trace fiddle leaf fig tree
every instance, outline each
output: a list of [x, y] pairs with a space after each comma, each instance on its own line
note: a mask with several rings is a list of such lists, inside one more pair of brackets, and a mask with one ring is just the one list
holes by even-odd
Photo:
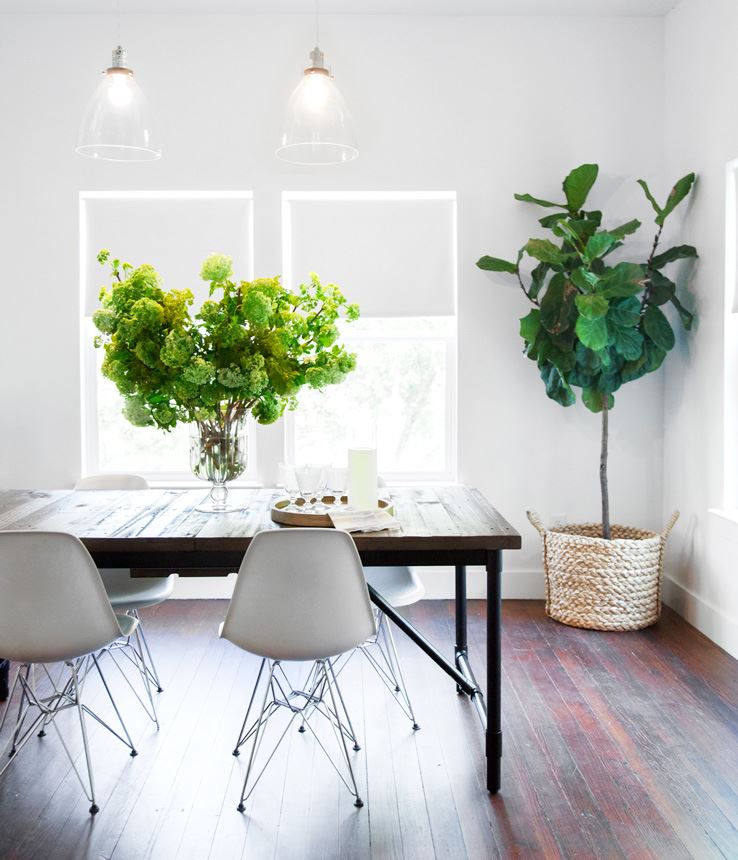
[[[601, 414], [602, 434], [600, 465], [603, 538], [611, 538], [607, 473], [608, 441], [608, 416], [620, 387], [658, 369], [676, 342], [672, 326], [662, 308], [671, 303], [685, 329], [691, 328], [693, 317], [677, 297], [675, 284], [663, 270], [676, 261], [698, 257], [695, 247], [682, 244], [661, 252], [659, 247], [666, 219], [690, 193], [696, 176], [692, 172], [677, 181], [663, 205], [659, 205], [644, 179], [638, 181], [655, 213], [656, 231], [648, 258], [637, 263], [611, 257], [642, 224], [636, 218], [619, 225], [603, 226], [603, 212], [585, 207], [600, 170], [597, 164], [585, 164], [573, 169], [563, 182], [563, 202], [553, 202], [525, 194], [515, 194], [517, 200], [553, 210], [538, 221], [554, 238], [530, 238], [512, 261], [485, 255], [476, 263], [480, 269], [512, 275], [533, 307], [519, 322], [526, 357], [536, 362], [548, 396], [565, 407], [575, 403], [574, 388], [580, 388], [583, 402], [590, 411]], [[527, 275], [522, 264], [532, 260], [532, 270]]]

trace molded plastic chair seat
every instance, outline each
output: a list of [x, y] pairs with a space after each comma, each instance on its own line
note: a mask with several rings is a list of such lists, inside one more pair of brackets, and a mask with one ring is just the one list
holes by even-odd
[[411, 567], [404, 566], [397, 566], [393, 567], [366, 567], [364, 570], [366, 581], [393, 606], [398, 607], [409, 605], [421, 600], [425, 594], [425, 588]]
[[167, 577], [137, 578], [131, 577], [128, 570], [110, 570], [100, 570], [103, 582], [111, 603], [114, 609], [126, 611], [138, 610], [156, 605], [168, 599], [173, 591], [176, 574], [172, 574]]

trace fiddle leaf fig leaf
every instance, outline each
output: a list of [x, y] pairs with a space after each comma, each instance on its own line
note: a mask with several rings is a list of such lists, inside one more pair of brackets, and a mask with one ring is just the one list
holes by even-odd
[[655, 269], [660, 269], [667, 264], [680, 259], [698, 258], [697, 250], [692, 246], [688, 245], [679, 245], [672, 248], [654, 257], [650, 265]]
[[603, 231], [592, 236], [587, 242], [584, 253], [584, 257], [586, 262], [590, 263], [595, 260], [602, 257], [618, 243], [618, 238], [609, 232]]
[[608, 312], [608, 322], [615, 326], [626, 327], [631, 327], [636, 326], [640, 318], [641, 308], [641, 302], [634, 296], [622, 298], [610, 303], [610, 308]]
[[658, 271], [653, 271], [650, 278], [651, 282], [648, 295], [648, 300], [649, 304], [657, 305], [663, 305], [672, 299], [675, 294], [676, 287], [673, 282]]
[[569, 211], [575, 213], [581, 210], [597, 178], [599, 169], [598, 164], [583, 164], [570, 172], [563, 182], [563, 188], [566, 198]]
[[615, 339], [614, 344], [616, 350], [625, 359], [631, 361], [639, 359], [643, 351], [643, 345], [644, 339], [642, 334], [635, 328], [626, 328], [614, 327], [614, 334]]
[[541, 311], [537, 309], [533, 309], [524, 317], [520, 321], [520, 335], [527, 343], [533, 343], [541, 328]]
[[503, 259], [489, 256], [483, 256], [476, 263], [477, 267], [485, 271], [498, 272], [503, 272], [513, 274], [517, 274], [519, 270], [517, 264]]
[[570, 279], [574, 285], [584, 292], [587, 293], [596, 289], [600, 279], [599, 276], [584, 267], [581, 267], [574, 270], [571, 274]]
[[641, 221], [634, 219], [609, 231], [613, 235], [619, 239], [622, 239], [636, 232], [641, 227]]
[[690, 173], [678, 180], [672, 189], [668, 197], [665, 205], [655, 220], [658, 225], [662, 226], [667, 218], [689, 193], [695, 180], [695, 173]]
[[614, 406], [614, 398], [611, 394], [605, 395], [593, 388], [584, 388], [582, 394], [582, 399], [586, 407], [593, 413], [598, 413], [602, 411], [605, 399], [607, 399], [609, 410]]
[[568, 211], [562, 211], [545, 216], [539, 219], [539, 224], [546, 229], [552, 229], [560, 221], [568, 217]]
[[643, 317], [643, 328], [648, 336], [655, 345], [666, 352], [673, 348], [675, 341], [675, 337], [671, 326], [666, 317], [660, 309], [653, 305], [649, 305], [646, 310]]
[[529, 240], [523, 248], [529, 255], [542, 262], [554, 265], [563, 265], [566, 260], [566, 255], [553, 243], [549, 240], [545, 239], [534, 239]]
[[579, 316], [576, 322], [576, 333], [583, 345], [593, 350], [597, 351], [603, 349], [608, 344], [608, 328], [604, 317], [598, 317], [591, 319], [584, 316]]
[[660, 368], [666, 356], [667, 351], [645, 338], [644, 343], [645, 364], [644, 365], [645, 373], [651, 373]]
[[550, 266], [545, 263], [540, 263], [531, 271], [531, 285], [528, 292], [529, 296], [533, 299], [536, 299], [545, 282], [546, 275], [550, 270]]
[[633, 296], [644, 289], [646, 277], [644, 270], [644, 266], [627, 262], [621, 262], [611, 269], [603, 279], [605, 288], [602, 295], [609, 298]]
[[675, 295], [672, 295], [670, 300], [676, 309], [686, 330], [691, 330], [694, 318], [692, 313], [684, 307], [684, 306]]
[[637, 180], [637, 182], [642, 188], [646, 196], [652, 207], [659, 217], [662, 213], [662, 209], [656, 201], [651, 192], [645, 180], [641, 179]]
[[541, 323], [546, 330], [553, 334], [558, 334], [568, 329], [572, 324], [576, 316], [576, 309], [574, 303], [576, 288], [558, 272], [551, 280], [541, 302]]
[[551, 398], [563, 406], [571, 406], [575, 401], [575, 397], [570, 387], [558, 369], [554, 364], [549, 362], [544, 365], [540, 372], [541, 377], [544, 382], [547, 394]]
[[514, 198], [519, 201], [532, 203], [545, 208], [554, 208], [567, 209], [566, 204], [562, 204], [540, 199], [526, 193], [527, 194], [515, 194]]
[[588, 294], [586, 295], [578, 295], [575, 300], [576, 306], [580, 313], [589, 319], [594, 319], [599, 317], [603, 317], [608, 313], [609, 303], [603, 296], [595, 294]]

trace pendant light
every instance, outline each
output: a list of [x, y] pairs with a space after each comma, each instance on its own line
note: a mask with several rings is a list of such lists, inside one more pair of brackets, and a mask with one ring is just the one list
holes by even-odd
[[276, 154], [280, 159], [296, 164], [311, 165], [327, 165], [347, 162], [356, 158], [359, 153], [350, 114], [329, 70], [325, 65], [323, 52], [319, 47], [319, 21], [318, 4], [316, 0], [316, 47], [309, 53], [310, 61], [304, 72], [302, 80], [293, 92], [287, 104], [280, 141]]
[[81, 155], [101, 160], [122, 161], [146, 161], [161, 158], [161, 150], [153, 136], [148, 103], [142, 91], [134, 79], [134, 73], [126, 64], [126, 53], [120, 45], [113, 50], [112, 65], [103, 72], [104, 77], [93, 94], [82, 118], [76, 151]]

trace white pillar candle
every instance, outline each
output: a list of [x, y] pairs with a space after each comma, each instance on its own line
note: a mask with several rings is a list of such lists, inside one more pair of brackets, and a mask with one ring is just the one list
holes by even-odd
[[378, 508], [378, 484], [376, 448], [354, 448], [348, 450], [348, 504], [352, 507], [359, 510], [373, 510]]

